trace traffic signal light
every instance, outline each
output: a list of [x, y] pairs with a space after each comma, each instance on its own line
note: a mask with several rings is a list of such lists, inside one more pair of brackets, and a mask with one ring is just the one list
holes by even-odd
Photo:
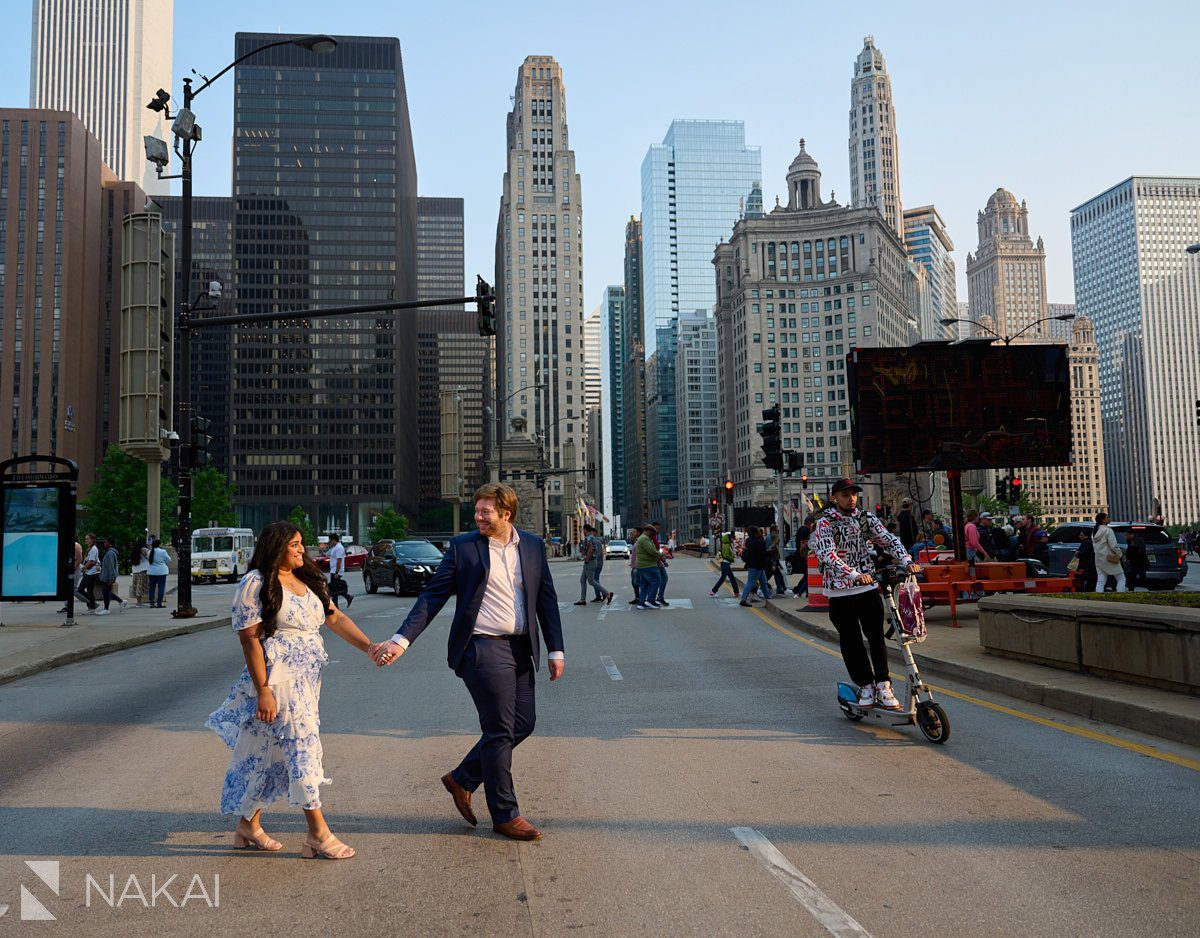
[[213, 464], [213, 456], [209, 449], [212, 439], [209, 429], [212, 421], [194, 413], [191, 417], [191, 443], [187, 463], [192, 468], [205, 468]]
[[726, 502], [731, 504], [733, 502], [734, 482], [727, 479], [724, 484]]
[[495, 300], [491, 297], [492, 287], [477, 274], [476, 297], [478, 316], [478, 333], [481, 337], [496, 336], [495, 314]]
[[1019, 479], [1013, 478], [1010, 483], [1011, 502], [1014, 504], [1019, 504], [1022, 488], [1022, 481]]
[[808, 480], [808, 476], [806, 472], [801, 475], [801, 480], [802, 486], [807, 486]]
[[710, 501], [710, 507], [713, 511], [717, 510], [719, 506], [719, 502], [717, 498], [711, 498]]
[[763, 423], [759, 431], [762, 438], [762, 447], [764, 455], [764, 463], [767, 468], [777, 471], [783, 471], [783, 460], [779, 405], [775, 404], [771, 407], [762, 411]]
[[878, 502], [875, 507], [875, 513], [877, 517], [883, 517], [884, 505]]
[[796, 451], [787, 451], [786, 455], [787, 463], [787, 472], [791, 473], [802, 470], [804, 466], [804, 453]]
[[998, 502], [1008, 504], [1008, 483], [1009, 481], [1007, 477], [997, 477], [996, 484], [995, 496]]

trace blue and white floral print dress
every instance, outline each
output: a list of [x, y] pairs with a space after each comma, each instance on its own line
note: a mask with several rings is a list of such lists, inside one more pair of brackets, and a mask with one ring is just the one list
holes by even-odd
[[[263, 643], [269, 686], [278, 705], [278, 717], [268, 725], [256, 717], [258, 695], [246, 667], [225, 702], [208, 719], [205, 725], [214, 730], [233, 751], [221, 796], [221, 813], [247, 817], [286, 794], [289, 805], [310, 809], [320, 808], [319, 786], [331, 782], [323, 774], [318, 711], [322, 668], [328, 660], [319, 629], [326, 619], [319, 596], [311, 590], [301, 597], [284, 588], [275, 633]], [[232, 627], [237, 632], [262, 622], [261, 590], [264, 577], [254, 569], [242, 578], [232, 606]]]

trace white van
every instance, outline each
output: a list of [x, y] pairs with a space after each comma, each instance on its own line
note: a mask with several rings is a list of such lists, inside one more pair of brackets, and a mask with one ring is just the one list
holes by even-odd
[[213, 581], [223, 577], [229, 582], [237, 582], [246, 571], [255, 548], [256, 539], [253, 530], [246, 528], [214, 527], [196, 529], [192, 535], [191, 556], [192, 582]]

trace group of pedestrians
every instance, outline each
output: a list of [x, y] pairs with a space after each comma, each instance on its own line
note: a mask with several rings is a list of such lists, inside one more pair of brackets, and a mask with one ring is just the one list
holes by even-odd
[[[109, 615], [116, 603], [115, 611], [120, 612], [127, 608], [128, 602], [117, 594], [120, 559], [116, 540], [111, 537], [100, 537], [88, 532], [82, 545], [76, 542], [73, 569], [75, 594], [86, 606], [89, 613], [97, 615]], [[169, 570], [169, 556], [157, 538], [150, 537], [131, 546], [127, 560], [132, 575], [131, 596], [137, 607], [163, 608], [166, 582]], [[97, 586], [100, 591], [100, 599], [96, 597]]]

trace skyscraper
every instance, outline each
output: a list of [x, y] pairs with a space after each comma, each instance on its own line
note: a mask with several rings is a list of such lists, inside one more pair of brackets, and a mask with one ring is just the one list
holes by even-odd
[[[821, 198], [821, 171], [801, 139], [800, 150], [787, 172], [788, 203], [758, 218], [738, 221], [728, 242], [718, 246], [713, 257], [718, 297], [716, 308], [721, 469], [734, 481], [736, 505], [762, 505], [776, 503], [780, 487], [763, 462], [759, 429], [762, 409], [780, 404], [783, 448], [803, 453], [807, 472], [817, 478], [837, 477], [850, 462], [846, 354], [856, 347], [907, 346], [913, 338], [904, 284], [910, 264], [899, 236], [873, 207], [851, 208]], [[790, 496], [800, 495], [800, 480], [792, 477], [785, 485]]]
[[1047, 340], [1049, 335], [1046, 323], [1034, 326], [1037, 321], [1048, 317], [1045, 271], [1045, 249], [1041, 236], [1034, 244], [1029, 233], [1028, 208], [1024, 201], [1018, 203], [1013, 193], [998, 187], [977, 217], [979, 242], [976, 251], [967, 255], [966, 264], [970, 310], [970, 318], [986, 322], [1001, 338], [1014, 336], [1026, 329], [1025, 338]]
[[[206, 292], [211, 281], [216, 280], [222, 284], [222, 297], [201, 304], [196, 317], [234, 314], [233, 237], [233, 199], [229, 197], [197, 197], [192, 199], [192, 272], [186, 291], [177, 265], [175, 287], [177, 302], [186, 295], [193, 303]], [[224, 473], [230, 472], [230, 395], [232, 380], [232, 326], [195, 329], [191, 335], [192, 410], [210, 421], [211, 446], [214, 466]], [[163, 228], [178, 236], [183, 200], [176, 196], [160, 196], [155, 199], [162, 206]], [[175, 374], [182, 365], [178, 360], [180, 345], [175, 343]], [[176, 413], [174, 426], [179, 426], [180, 417]]]
[[117, 180], [102, 160], [99, 142], [74, 115], [62, 110], [0, 109], [0, 318], [0, 412], [12, 415], [11, 430], [0, 434], [0, 460], [33, 453], [63, 456], [79, 463], [81, 496], [86, 494], [109, 443], [118, 443], [122, 239], [121, 228], [125, 214], [142, 210], [145, 197], [136, 184]]
[[[583, 273], [581, 185], [568, 135], [565, 87], [561, 68], [552, 56], [535, 55], [527, 57], [518, 71], [512, 109], [507, 118], [507, 159], [497, 229], [497, 338], [496, 349], [499, 431], [507, 437], [512, 416], [527, 417], [530, 432], [541, 441], [545, 461], [554, 469], [576, 469], [583, 460], [581, 443], [586, 432], [583, 385]], [[550, 527], [565, 534], [569, 518], [574, 517], [573, 485], [554, 475], [547, 481]]]
[[603, 391], [602, 384], [604, 350], [602, 332], [602, 322], [605, 317], [603, 304], [585, 318], [583, 327], [584, 363], [584, 400], [586, 457], [583, 464], [589, 473], [576, 475], [580, 490], [589, 494], [591, 501], [602, 510], [605, 491], [605, 450], [604, 414], [602, 408]]
[[[978, 218], [979, 243], [976, 252], [967, 256], [968, 294], [971, 319], [987, 324], [998, 336], [1020, 342], [1063, 342], [1062, 334], [1051, 331], [1052, 322], [1038, 322], [1050, 316], [1046, 295], [1045, 250], [1040, 236], [1035, 244], [1029, 235], [1028, 206], [1000, 187], [991, 197]], [[1018, 468], [1017, 473], [1024, 483], [1024, 491], [1041, 504], [1045, 518], [1052, 522], [1089, 519], [1107, 503], [1103, 459], [1103, 434], [1100, 422], [1095, 336], [1090, 321], [1076, 321], [1069, 342], [1072, 412], [1073, 464], [1067, 466]], [[976, 335], [988, 335], [987, 331], [976, 326]]]
[[[418, 530], [446, 530], [447, 503], [441, 500], [441, 418], [440, 409], [441, 391], [459, 391], [463, 431], [463, 490], [467, 498], [487, 478], [484, 462], [485, 396], [490, 396], [490, 340], [478, 335], [476, 314], [461, 304], [417, 310], [419, 392], [417, 397], [419, 445], [419, 478], [422, 518]], [[422, 197], [418, 198], [417, 298], [424, 300], [465, 295], [464, 264], [464, 204], [461, 198]]]
[[598, 307], [583, 322], [583, 373], [584, 405], [587, 410], [599, 407], [601, 398], [601, 338], [600, 327], [602, 315]]
[[1200, 226], [1200, 177], [1132, 176], [1077, 207], [1071, 213], [1075, 298], [1078, 309], [1093, 319], [1097, 336], [1106, 469], [1114, 518], [1133, 521], [1162, 517], [1169, 523], [1192, 523], [1200, 518], [1200, 378], [1196, 364], [1200, 359], [1200, 256], [1185, 254], [1185, 247], [1196, 241]]
[[717, 335], [715, 320], [708, 309], [681, 312], [677, 320], [676, 359], [676, 399], [678, 403], [677, 448], [679, 464], [687, 469], [681, 473], [677, 528], [681, 542], [698, 538], [707, 528], [709, 494], [715, 491], [720, 470], [720, 438], [712, 431], [718, 424]]
[[[291, 44], [270, 49], [237, 66], [234, 117], [235, 295], [239, 313], [279, 312], [411, 298], [417, 294], [417, 185], [400, 46], [395, 38], [339, 37], [335, 51], [319, 58]], [[338, 319], [298, 319], [237, 327], [234, 338], [232, 386], [233, 471], [241, 520], [256, 528], [303, 506], [321, 531], [339, 531], [364, 540], [373, 516], [391, 505], [415, 518], [418, 505], [416, 315], [404, 311]], [[285, 37], [275, 34], [237, 33], [236, 57]]]
[[172, 90], [173, 0], [34, 0], [31, 56], [30, 107], [66, 110], [76, 114], [101, 143], [101, 160], [121, 179], [136, 182], [147, 195], [167, 194], [169, 184], [158, 179], [152, 165], [145, 160], [142, 138], [145, 134], [163, 138], [166, 131], [160, 114], [145, 108], [158, 89]]
[[623, 400], [620, 405], [624, 415], [624, 466], [614, 466], [614, 473], [623, 472], [625, 491], [624, 501], [615, 509], [621, 516], [626, 528], [644, 523], [650, 519], [647, 498], [646, 422], [647, 418], [646, 369], [642, 308], [642, 244], [640, 219], [632, 215], [626, 226], [623, 270], [625, 305], [621, 330], [624, 337], [626, 353]]
[[904, 235], [900, 189], [900, 170], [897, 126], [890, 79], [883, 55], [874, 45], [873, 36], [864, 38], [864, 47], [855, 61], [849, 117], [849, 151], [852, 207], [876, 207], [899, 237]]
[[602, 342], [606, 343], [607, 386], [603, 395], [602, 405], [606, 421], [606, 437], [609, 441], [607, 466], [610, 470], [609, 484], [605, 490], [611, 499], [608, 514], [623, 514], [627, 490], [625, 471], [625, 397], [627, 392], [628, 336], [624, 331], [625, 303], [624, 287], [619, 284], [606, 287], [602, 308]]
[[919, 317], [921, 338], [927, 340], [952, 338], [952, 327], [942, 326], [941, 319], [955, 319], [958, 315], [956, 288], [956, 269], [951, 253], [954, 247], [941, 216], [932, 204], [903, 211], [904, 239], [909, 257], [924, 268], [929, 296], [928, 315]]
[[744, 211], [746, 202], [762, 178], [760, 149], [746, 146], [742, 121], [674, 120], [660, 144], [651, 145], [642, 163], [642, 310], [647, 360], [653, 355], [658, 372], [652, 383], [647, 377], [647, 485], [652, 512], [669, 527], [682, 527], [679, 512], [680, 485], [691, 486], [686, 476], [692, 469], [677, 460], [677, 415], [675, 363], [676, 321], [681, 311], [712, 308], [716, 295], [711, 268], [712, 249], [728, 235]]

